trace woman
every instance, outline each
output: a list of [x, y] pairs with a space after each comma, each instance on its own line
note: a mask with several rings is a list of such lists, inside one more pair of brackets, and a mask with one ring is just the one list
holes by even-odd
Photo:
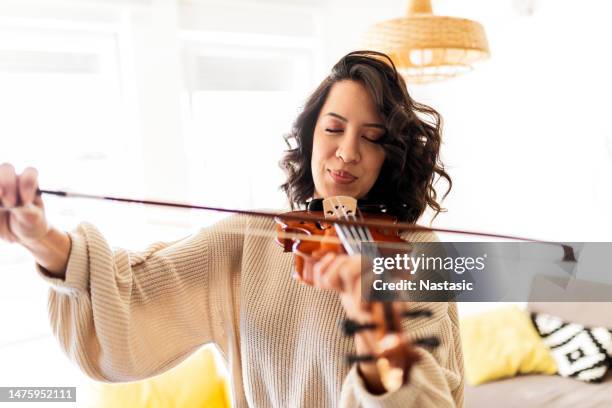
[[[154, 245], [141, 253], [112, 249], [94, 226], [84, 223], [68, 234], [47, 225], [41, 198], [36, 196], [37, 174], [33, 168], [16, 175], [11, 165], [0, 166], [0, 201], [12, 211], [0, 212], [0, 235], [6, 240], [23, 244], [36, 257], [39, 274], [51, 284], [50, 311], [52, 326], [64, 350], [92, 377], [103, 381], [128, 381], [155, 375], [174, 366], [204, 344], [214, 341], [229, 362], [235, 406], [313, 407], [318, 406], [417, 406], [422, 407], [461, 406], [463, 402], [463, 362], [454, 303], [427, 303], [434, 317], [403, 322], [409, 338], [437, 336], [442, 344], [433, 351], [415, 347], [419, 361], [410, 368], [409, 382], [394, 392], [385, 391], [375, 364], [363, 362], [348, 367], [344, 355], [375, 353], [363, 332], [348, 338], [338, 330], [338, 321], [347, 317], [363, 322], [371, 318], [358, 293], [359, 257], [332, 254], [307, 264], [303, 276], [292, 279], [293, 255], [281, 251], [272, 240], [248, 232], [273, 228], [273, 221], [239, 216], [228, 218], [182, 241]], [[298, 143], [281, 161], [288, 177], [283, 187], [292, 206], [301, 206], [311, 199], [342, 195], [383, 202], [401, 208], [400, 219], [414, 223], [427, 207], [440, 211], [432, 184], [436, 174], [451, 181], [438, 161], [440, 142], [439, 116], [434, 110], [414, 102], [390, 60], [383, 54], [359, 50], [343, 57], [306, 103], [290, 135]], [[435, 238], [424, 233], [411, 233], [404, 238], [414, 241], [428, 241]], [[423, 121], [417, 114], [429, 114], [434, 124]], [[297, 282], [307, 276], [312, 286]]]

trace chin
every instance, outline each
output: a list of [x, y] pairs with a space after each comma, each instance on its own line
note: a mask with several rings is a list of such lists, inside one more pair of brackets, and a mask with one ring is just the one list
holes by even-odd
[[325, 192], [324, 196], [327, 197], [340, 196], [340, 195], [353, 197], [354, 198], [359, 198], [359, 194], [354, 188], [348, 187], [344, 188], [340, 187], [336, 187], [332, 188], [329, 188], [325, 190]]

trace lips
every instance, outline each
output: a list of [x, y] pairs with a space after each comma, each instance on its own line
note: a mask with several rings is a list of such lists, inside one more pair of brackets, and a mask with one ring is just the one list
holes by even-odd
[[336, 183], [341, 184], [347, 184], [351, 183], [359, 178], [346, 171], [340, 170], [328, 170], [329, 173], [331, 177]]

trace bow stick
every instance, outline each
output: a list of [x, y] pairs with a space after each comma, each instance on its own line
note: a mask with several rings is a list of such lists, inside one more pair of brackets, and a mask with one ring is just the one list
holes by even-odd
[[[249, 210], [233, 209], [184, 203], [154, 200], [135, 199], [122, 197], [108, 196], [53, 190], [37, 189], [37, 195], [51, 195], [60, 197], [102, 200], [126, 203], [150, 205], [176, 208], [205, 210], [219, 212], [272, 218], [281, 217], [288, 220], [311, 222], [326, 221], [320, 217], [306, 214], [301, 215]], [[406, 231], [434, 232], [467, 235], [490, 238], [506, 239], [519, 241], [530, 242], [559, 246], [563, 247], [563, 262], [577, 262], [574, 250], [571, 246], [561, 243], [504, 234], [497, 234], [486, 232], [423, 226], [410, 223], [360, 220], [336, 219], [335, 223], [343, 225], [377, 228], [393, 228]]]

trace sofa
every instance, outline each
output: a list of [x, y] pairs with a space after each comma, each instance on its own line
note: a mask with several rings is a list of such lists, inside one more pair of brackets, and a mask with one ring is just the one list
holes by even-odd
[[[578, 407], [582, 408], [597, 407], [612, 407], [612, 368], [602, 383], [592, 384], [555, 375], [523, 375], [487, 383], [476, 386], [466, 386], [465, 393], [465, 408], [493, 407], [498, 408], [513, 407], [535, 407], [539, 408], [554, 407]], [[612, 303], [604, 303], [590, 302], [576, 303], [534, 302], [528, 304], [527, 308], [529, 312], [544, 313], [557, 316], [569, 322], [579, 323], [588, 326], [601, 326], [612, 328]]]

